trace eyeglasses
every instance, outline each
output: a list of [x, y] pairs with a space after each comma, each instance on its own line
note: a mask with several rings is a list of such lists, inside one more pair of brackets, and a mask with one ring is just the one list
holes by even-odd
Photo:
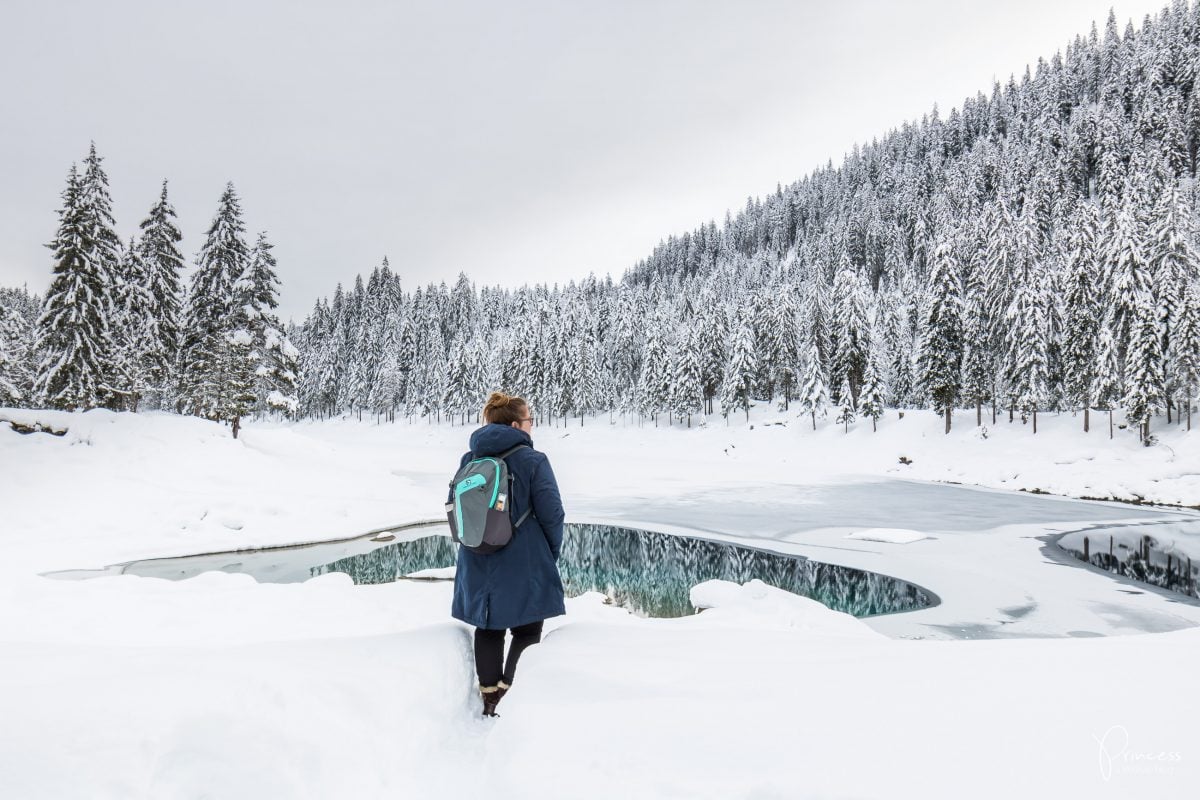
[[528, 422], [532, 427], [534, 424], [534, 419], [531, 417], [525, 417], [527, 418], [522, 418], [517, 421], [523, 423]]

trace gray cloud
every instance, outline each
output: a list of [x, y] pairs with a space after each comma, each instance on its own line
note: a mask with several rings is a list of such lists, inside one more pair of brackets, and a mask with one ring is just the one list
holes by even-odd
[[[128, 238], [168, 177], [185, 236], [184, 253], [195, 254], [225, 181], [235, 181], [251, 232], [267, 229], [278, 247], [285, 314], [303, 317], [316, 297], [374, 267], [386, 252], [409, 286], [453, 278], [461, 268], [478, 281], [511, 285], [622, 272], [666, 236], [695, 226], [803, 174], [940, 103], [943, 110], [1053, 51], [1107, 15], [1109, 0], [1015, 1], [1004, 4], [938, 2], [430, 2], [266, 3], [8, 2], [0, 67], [5, 107], [0, 132], [0, 286], [26, 283], [40, 293], [50, 281], [49, 241], [66, 172], [95, 138], [110, 176], [120, 231]], [[1161, 1], [1116, 3], [1120, 23], [1158, 10]]]

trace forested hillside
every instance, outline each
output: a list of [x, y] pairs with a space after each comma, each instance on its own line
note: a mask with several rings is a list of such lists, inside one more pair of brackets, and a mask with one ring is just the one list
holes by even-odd
[[763, 401], [839, 417], [880, 414], [881, 406], [990, 409], [1036, 420], [1037, 410], [1124, 408], [1132, 422], [1145, 424], [1196, 396], [1200, 351], [1195, 172], [1200, 135], [1200, 99], [1193, 90], [1200, 61], [1200, 10], [1179, 1], [1155, 18], [1120, 31], [1113, 16], [1051, 57], [943, 115], [936, 110], [852, 151], [840, 166], [829, 166], [747, 204], [739, 213], [667, 239], [616, 283], [589, 278], [563, 286], [475, 289], [464, 275], [453, 288], [430, 286], [407, 293], [386, 264], [352, 289], [319, 302], [297, 335], [302, 354], [301, 413], [472, 414], [496, 385], [526, 395], [543, 415], [568, 416], [610, 409], [682, 419], [703, 412], [732, 413]]

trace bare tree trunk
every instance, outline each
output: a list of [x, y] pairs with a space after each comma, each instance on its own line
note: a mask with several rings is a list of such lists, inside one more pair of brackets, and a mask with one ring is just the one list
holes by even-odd
[[982, 400], [977, 398], [977, 427], [981, 427], [982, 423], [981, 421], [982, 417]]
[[1114, 438], [1113, 437], [1113, 413], [1111, 407], [1108, 410], [1109, 423], [1110, 439]]
[[1036, 407], [1033, 411], [1032, 418], [1033, 427], [1032, 430], [1033, 434], [1037, 434], [1037, 412]]
[[947, 434], [951, 431], [951, 410], [948, 406], [945, 410], [945, 428], [944, 433]]
[[232, 421], [232, 434], [234, 439], [238, 438], [240, 427], [240, 415], [235, 415]]
[[1085, 399], [1084, 408], [1084, 431], [1085, 433], [1089, 432], [1090, 426], [1090, 403]]

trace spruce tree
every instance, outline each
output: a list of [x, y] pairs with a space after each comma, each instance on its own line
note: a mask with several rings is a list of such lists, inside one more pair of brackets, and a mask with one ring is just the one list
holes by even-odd
[[804, 371], [800, 383], [798, 403], [803, 413], [811, 414], [813, 430], [816, 431], [816, 420], [818, 415], [825, 416], [829, 401], [820, 360], [819, 350], [814, 342], [809, 348], [804, 364]]
[[84, 162], [84, 169], [80, 184], [80, 203], [89, 257], [105, 286], [104, 304], [111, 337], [104, 355], [104, 405], [115, 409], [125, 407], [130, 399], [126, 377], [121, 371], [122, 332], [117, 319], [121, 314], [121, 301], [127, 290], [121, 271], [122, 253], [121, 240], [115, 229], [108, 178], [93, 141]]
[[1135, 315], [1131, 321], [1132, 335], [1126, 365], [1127, 384], [1124, 404], [1128, 421], [1139, 426], [1139, 437], [1144, 443], [1149, 441], [1151, 416], [1162, 403], [1161, 391], [1163, 376], [1160, 331], [1156, 311], [1149, 296], [1144, 294], [1135, 308]]
[[[1191, 242], [1192, 237], [1191, 210], [1174, 181], [1170, 181], [1155, 207], [1155, 222], [1148, 251], [1158, 322], [1162, 338], [1160, 349], [1163, 354], [1174, 354], [1173, 340], [1180, 321], [1185, 292], [1189, 283], [1197, 274], [1199, 263]], [[1164, 373], [1165, 381], [1162, 391], [1170, 420], [1176, 370], [1172, 369]]]
[[748, 319], [743, 314], [733, 326], [734, 335], [730, 350], [730, 357], [725, 370], [721, 397], [722, 413], [727, 419], [730, 412], [739, 409], [743, 410], [748, 421], [757, 363], [753, 333]]
[[961, 295], [956, 275], [957, 269], [949, 243], [943, 241], [935, 250], [932, 259], [928, 311], [923, 321], [922, 344], [918, 365], [922, 382], [934, 403], [934, 409], [945, 418], [945, 434], [951, 430], [951, 416], [960, 390], [962, 341], [960, 315]]
[[41, 355], [35, 383], [35, 392], [39, 399], [51, 407], [68, 410], [85, 410], [99, 406], [110, 396], [105, 385], [107, 373], [106, 361], [113, 349], [109, 325], [111, 306], [108, 299], [109, 281], [103, 267], [95, 259], [97, 248], [91, 243], [92, 223], [84, 206], [81, 183], [76, 167], [72, 166], [64, 192], [57, 233], [50, 246], [54, 253], [53, 280], [45, 298], [37, 325], [38, 334], [36, 348]]
[[864, 417], [871, 419], [873, 432], [877, 430], [877, 421], [884, 413], [883, 389], [874, 360], [869, 359], [864, 377], [863, 387], [860, 391], [858, 412]]
[[[246, 269], [248, 257], [240, 206], [233, 184], [229, 183], [224, 190], [197, 261], [197, 272], [192, 276], [181, 343], [179, 395], [182, 411], [215, 420], [228, 420], [230, 411], [241, 407], [241, 402], [231, 400], [230, 369], [241, 375], [241, 368], [230, 351], [236, 343], [235, 332], [245, 329], [238, 302], [237, 286]], [[240, 353], [249, 357], [251, 350]]]
[[122, 386], [127, 407], [136, 412], [143, 396], [155, 389], [155, 369], [162, 365], [162, 359], [157, 351], [159, 340], [153, 299], [149, 287], [149, 279], [136, 242], [132, 238], [123, 253], [119, 271], [122, 290], [113, 301], [112, 329], [116, 332], [109, 374], [118, 377]]
[[663, 318], [658, 314], [648, 320], [637, 388], [637, 402], [640, 413], [655, 416], [660, 412], [669, 408], [670, 398], [666, 376], [670, 376]]
[[962, 392], [964, 397], [974, 402], [976, 409], [977, 426], [982, 425], [982, 406], [984, 401], [989, 399], [993, 376], [993, 364], [991, 318], [982, 269], [973, 269], [968, 280], [963, 317], [963, 363]]
[[29, 372], [28, 365], [29, 355], [27, 351], [24, 319], [15, 305], [10, 305], [0, 295], [0, 406], [17, 406], [29, 401], [25, 387], [29, 380]]
[[1018, 287], [1010, 313], [1012, 328], [1016, 335], [1009, 360], [1010, 368], [1007, 382], [1016, 396], [1016, 407], [1020, 411], [1023, 423], [1032, 415], [1033, 423], [1033, 433], [1037, 432], [1037, 411], [1047, 400], [1047, 345], [1045, 297], [1036, 281], [1027, 281]]
[[[870, 348], [870, 328], [867, 312], [866, 288], [845, 255], [834, 288], [835, 301], [832, 330], [836, 336], [836, 349], [832, 360], [831, 377], [837, 384], [846, 386], [851, 390], [850, 406], [853, 410], [866, 365]], [[839, 396], [839, 403], [845, 400]]]
[[1108, 411], [1110, 438], [1113, 434], [1112, 414], [1114, 407], [1124, 395], [1124, 384], [1120, 360], [1115, 339], [1107, 319], [1105, 324], [1101, 325], [1097, 343], [1097, 355], [1089, 394], [1097, 408]]
[[1083, 203], [1071, 234], [1066, 266], [1067, 282], [1064, 310], [1065, 330], [1062, 350], [1064, 365], [1064, 389], [1069, 400], [1082, 408], [1084, 417], [1084, 432], [1090, 429], [1091, 388], [1095, 378], [1099, 307], [1098, 299], [1098, 216], [1094, 203]]
[[681, 332], [674, 353], [674, 372], [671, 389], [672, 393], [671, 402], [673, 412], [682, 419], [686, 417], [689, 428], [692, 414], [699, 413], [702, 409], [702, 393], [700, 356], [698, 352], [699, 338], [693, 327], [690, 326]]
[[848, 434], [848, 429], [849, 423], [855, 419], [855, 406], [853, 402], [853, 396], [849, 384], [849, 377], [843, 377], [841, 393], [839, 393], [841, 398], [838, 402], [839, 406], [839, 413], [835, 422], [844, 424], [844, 429]]
[[1112, 321], [1116, 341], [1120, 353], [1125, 354], [1130, 346], [1142, 297], [1150, 294], [1151, 290], [1148, 267], [1144, 257], [1137, 224], [1133, 210], [1126, 204], [1114, 217], [1109, 237], [1107, 258], [1109, 270], [1106, 280], [1108, 303], [1113, 308]]
[[156, 395], [155, 401], [158, 408], [167, 408], [174, 391], [175, 377], [174, 372], [179, 356], [182, 292], [180, 279], [185, 265], [177, 244], [183, 239], [176, 223], [176, 213], [167, 196], [167, 183], [164, 179], [159, 199], [151, 209], [148, 215], [140, 224], [141, 236], [139, 248], [140, 261], [145, 271], [146, 285], [151, 303], [147, 316], [154, 321], [155, 342], [148, 352], [148, 377]]
[[770, 307], [770, 329], [768, 335], [770, 354], [769, 366], [771, 373], [771, 382], [780, 392], [782, 410], [787, 411], [796, 391], [797, 371], [800, 355], [800, 332], [797, 322], [797, 312], [791, 287], [781, 287]]
[[1195, 283], [1189, 282], [1185, 290], [1184, 297], [1179, 312], [1178, 322], [1172, 342], [1174, 352], [1171, 362], [1176, 372], [1177, 381], [1183, 392], [1187, 418], [1187, 430], [1191, 430], [1191, 411], [1200, 383], [1200, 296]]

